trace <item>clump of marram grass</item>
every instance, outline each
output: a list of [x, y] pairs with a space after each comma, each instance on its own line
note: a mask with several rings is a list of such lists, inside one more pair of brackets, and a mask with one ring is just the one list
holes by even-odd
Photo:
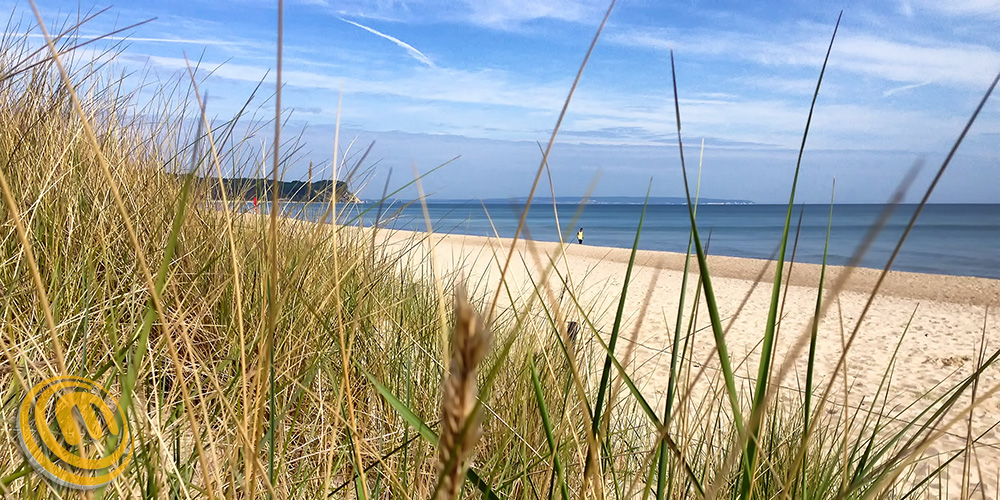
[[[32, 52], [24, 29], [9, 26], [0, 39], [0, 170], [14, 195], [0, 210], [0, 388], [3, 416], [13, 415], [18, 399], [34, 384], [55, 374], [53, 352], [65, 352], [67, 372], [91, 378], [108, 388], [126, 409], [133, 432], [136, 459], [124, 474], [98, 493], [105, 498], [255, 497], [262, 492], [283, 499], [334, 490], [340, 480], [381, 455], [368, 446], [360, 460], [351, 455], [340, 412], [344, 391], [356, 391], [363, 399], [373, 399], [372, 387], [343, 376], [362, 362], [395, 390], [407, 382], [390, 380], [391, 365], [404, 358], [413, 344], [386, 342], [385, 325], [415, 334], [421, 343], [435, 323], [433, 295], [415, 275], [398, 269], [396, 260], [349, 230], [335, 235], [333, 226], [281, 224], [277, 296], [266, 290], [265, 219], [243, 213], [244, 197], [225, 208], [208, 197], [220, 164], [235, 172], [257, 171], [259, 154], [240, 130], [254, 131], [259, 124], [238, 125], [240, 117], [212, 130], [220, 150], [194, 138], [188, 118], [194, 101], [166, 83], [147, 105], [122, 88], [108, 61], [70, 69], [65, 80], [45, 50]], [[68, 492], [33, 473], [5, 426], [0, 448], [0, 492], [4, 496], [65, 497]], [[262, 351], [268, 333], [261, 312], [272, 302], [281, 302], [276, 338], [270, 356]], [[376, 410], [359, 416], [362, 440], [386, 421]], [[440, 376], [432, 363], [414, 359], [408, 366], [422, 380]], [[419, 409], [435, 406], [422, 394], [407, 400]], [[26, 224], [24, 241], [13, 231], [15, 215]], [[25, 265], [26, 247], [38, 257], [37, 269]], [[41, 319], [44, 312], [54, 317], [54, 335]], [[44, 285], [49, 301], [39, 301], [37, 283]], [[101, 156], [111, 168], [109, 176], [98, 167]], [[349, 342], [330, 344], [340, 330]], [[159, 311], [151, 299], [155, 289], [163, 307]], [[98, 140], [90, 140], [83, 125], [90, 126]], [[130, 240], [126, 220], [133, 228], [137, 243]], [[350, 351], [345, 371], [340, 352]], [[79, 110], [69, 97], [78, 93]], [[124, 202], [117, 205], [112, 187]], [[72, 30], [63, 39], [77, 40]]]
[[438, 500], [453, 500], [458, 498], [468, 463], [482, 434], [481, 413], [478, 403], [477, 376], [478, 368], [490, 347], [492, 335], [482, 318], [470, 302], [464, 288], [459, 285], [454, 302], [454, 326], [452, 338], [452, 351], [449, 368], [444, 382], [441, 409], [441, 433], [438, 445], [438, 484], [434, 498]]

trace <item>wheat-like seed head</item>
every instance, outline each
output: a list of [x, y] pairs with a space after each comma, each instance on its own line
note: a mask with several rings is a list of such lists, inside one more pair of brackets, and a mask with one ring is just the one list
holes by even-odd
[[491, 334], [480, 315], [468, 300], [464, 287], [458, 287], [454, 308], [455, 318], [450, 366], [444, 384], [442, 407], [441, 434], [438, 448], [439, 462], [439, 484], [435, 496], [435, 500], [452, 500], [458, 497], [463, 481], [463, 477], [470, 457], [481, 434], [480, 412], [475, 411], [477, 393], [476, 372], [490, 346]]

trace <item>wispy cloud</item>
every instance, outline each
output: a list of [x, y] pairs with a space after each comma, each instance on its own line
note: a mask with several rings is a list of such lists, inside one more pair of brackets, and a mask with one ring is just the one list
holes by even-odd
[[[954, 86], [978, 88], [985, 86], [1000, 66], [1000, 52], [984, 45], [946, 42], [927, 38], [918, 44], [898, 41], [872, 34], [854, 32], [839, 34], [831, 58], [831, 67], [899, 83], [933, 83]], [[757, 34], [728, 31], [690, 31], [635, 28], [611, 35], [610, 40], [623, 45], [664, 51], [674, 47], [680, 54], [709, 56], [726, 61], [740, 60], [767, 66], [793, 66], [818, 67], [822, 62], [828, 38], [816, 36], [814, 26], [778, 35], [770, 39], [763, 39]]]
[[[786, 95], [812, 95], [816, 87], [816, 78], [792, 78], [767, 75], [768, 76], [758, 76], [746, 77], [742, 79], [743, 83], [754, 88], [772, 93]], [[833, 84], [828, 81], [823, 84], [824, 94], [830, 94]]]
[[1000, 18], [1000, 0], [972, 0], [950, 1], [928, 0], [919, 0], [920, 7], [949, 15], [958, 16], [984, 16], [994, 18]]
[[[298, 89], [289, 93], [289, 106], [305, 110], [342, 87], [347, 92], [348, 116], [371, 130], [400, 130], [412, 132], [446, 133], [474, 137], [529, 141], [545, 135], [560, 107], [568, 81], [535, 82], [500, 71], [473, 72], [449, 69], [431, 71], [422, 68], [390, 78], [369, 78], [314, 71], [290, 70], [285, 73], [287, 86]], [[818, 133], [810, 138], [810, 149], [893, 150], [924, 151], [938, 147], [943, 139], [942, 132], [960, 127], [953, 113], [908, 110], [890, 105], [866, 104], [821, 104], [814, 125]], [[773, 98], [694, 94], [681, 100], [687, 133], [690, 137], [713, 137], [715, 141], [772, 149], [793, 149], [799, 143], [808, 103], [789, 101], [777, 96]], [[574, 133], [563, 137], [563, 142], [614, 145], [654, 145], [670, 139], [675, 128], [672, 118], [672, 97], [660, 96], [638, 99], [633, 95], [604, 88], [583, 88], [575, 98], [564, 125]], [[216, 67], [207, 61], [203, 66], [211, 69], [214, 77], [232, 81], [257, 82], [267, 73], [267, 67], [227, 63]], [[164, 69], [184, 69], [185, 62], [180, 58], [153, 57], [148, 61]], [[320, 112], [309, 108], [310, 121], [330, 121], [336, 110], [323, 108]], [[493, 129], [483, 130], [482, 123], [489, 123]], [[934, 124], [916, 128], [912, 124]]]
[[440, 22], [461, 23], [507, 31], [516, 31], [526, 23], [543, 20], [552, 20], [573, 23], [596, 24], [607, 7], [606, 0], [487, 0], [412, 1], [360, 0], [340, 0], [333, 2], [326, 0], [301, 0], [306, 4], [324, 5], [343, 16], [399, 22]]
[[938, 43], [914, 44], [899, 42], [871, 35], [848, 36], [834, 47], [838, 52], [837, 64], [851, 71], [879, 77], [896, 82], [931, 83], [979, 88], [984, 87], [1000, 66], [1000, 52], [983, 45]]
[[343, 18], [339, 18], [344, 22], [355, 26], [392, 42], [407, 51], [409, 55], [418, 61], [432, 68], [437, 67], [431, 59], [423, 53], [411, 45], [397, 38], [379, 31], [367, 26]]
[[470, 11], [467, 19], [476, 24], [502, 29], [514, 27], [522, 23], [542, 19], [550, 19], [571, 22], [599, 22], [602, 11], [606, 8], [606, 2], [599, 0], [494, 0], [490, 1], [474, 0], [464, 0]]

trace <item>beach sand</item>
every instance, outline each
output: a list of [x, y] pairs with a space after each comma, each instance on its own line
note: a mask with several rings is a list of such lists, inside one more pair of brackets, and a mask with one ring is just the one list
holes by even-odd
[[[987, 356], [1000, 347], [1000, 280], [890, 272], [860, 326], [837, 378], [831, 377], [880, 272], [872, 269], [854, 269], [842, 292], [832, 297], [829, 289], [848, 268], [827, 268], [824, 300], [832, 304], [819, 327], [816, 361], [817, 384], [821, 387], [834, 383], [827, 412], [842, 413], [843, 407], [869, 409], [895, 348], [899, 345], [887, 402], [875, 406], [888, 417], [904, 420], [932, 403], [932, 399], [973, 372], [984, 340]], [[624, 310], [625, 327], [616, 350], [648, 401], [661, 409], [668, 378], [670, 351], [685, 258], [683, 254], [639, 250], [637, 254]], [[602, 336], [611, 331], [631, 250], [567, 244], [561, 259], [559, 243], [520, 241], [507, 277], [515, 301], [529, 298], [533, 280], [541, 282], [550, 261], [564, 277]], [[726, 339], [738, 386], [750, 387], [757, 374], [760, 346], [772, 291], [774, 262], [712, 255], [708, 264], [723, 325], [732, 324]], [[500, 267], [510, 249], [511, 240], [459, 235], [428, 235], [398, 231], [382, 236], [414, 263], [430, 263], [431, 245], [438, 275], [461, 275], [476, 295], [491, 299], [499, 281]], [[775, 366], [789, 368], [778, 383], [792, 392], [804, 385], [807, 362], [809, 324], [815, 308], [821, 266], [795, 263], [792, 270], [776, 345]], [[1000, 420], [1000, 369], [990, 366], [980, 378], [970, 426], [974, 435], [985, 433], [974, 448], [969, 483], [975, 495], [996, 496], [1000, 466], [1000, 433], [990, 428]], [[718, 383], [718, 358], [706, 308], [701, 307], [696, 322], [691, 361]], [[932, 467], [962, 449], [970, 423], [956, 410], [943, 422], [954, 424], [925, 452], [931, 459], [923, 467]], [[951, 497], [961, 492], [961, 458], [950, 470], [943, 494]], [[550, 273], [544, 283], [548, 299], [563, 296], [563, 282]], [[689, 312], [697, 283], [697, 262], [693, 258], [685, 307]], [[965, 409], [972, 400], [966, 393], [955, 408]], [[566, 320], [580, 320], [580, 315], [565, 307]], [[510, 304], [506, 293], [501, 296], [501, 306]], [[705, 392], [692, 389], [692, 400]], [[753, 287], [759, 275], [764, 279]]]

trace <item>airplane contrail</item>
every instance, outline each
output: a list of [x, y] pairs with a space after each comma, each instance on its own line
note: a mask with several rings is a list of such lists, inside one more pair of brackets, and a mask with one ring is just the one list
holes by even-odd
[[921, 83], [899, 86], [888, 90], [883, 93], [883, 97], [888, 97], [894, 94], [907, 91], [929, 85], [933, 82], [925, 82]]
[[409, 55], [421, 63], [433, 68], [437, 67], [433, 61], [430, 58], [414, 47], [399, 39], [364, 25], [342, 18], [340, 18], [341, 20], [392, 42], [402, 48], [406, 50]]

